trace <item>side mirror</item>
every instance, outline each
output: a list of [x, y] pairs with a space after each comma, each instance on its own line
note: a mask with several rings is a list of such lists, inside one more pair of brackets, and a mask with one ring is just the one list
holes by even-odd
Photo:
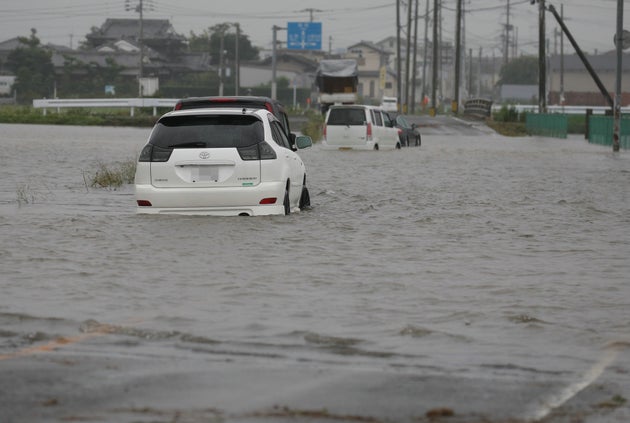
[[297, 150], [296, 145], [296, 136], [294, 133], [290, 133], [289, 136], [289, 143], [292, 150], [295, 151]]
[[296, 137], [295, 142], [297, 149], [303, 149], [308, 148], [312, 146], [312, 140], [310, 136], [301, 135]]

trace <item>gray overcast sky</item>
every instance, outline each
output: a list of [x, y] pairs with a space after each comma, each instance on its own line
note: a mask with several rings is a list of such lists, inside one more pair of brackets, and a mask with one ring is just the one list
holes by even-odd
[[[327, 50], [332, 36], [332, 49], [343, 48], [362, 40], [375, 42], [396, 34], [395, 0], [145, 0], [145, 18], [170, 19], [177, 33], [188, 35], [192, 31], [198, 34], [210, 26], [224, 22], [239, 22], [243, 31], [257, 47], [270, 48], [273, 25], [285, 27], [287, 22], [308, 21], [310, 17], [309, 9], [313, 9], [313, 21], [322, 23], [322, 49]], [[125, 0], [0, 0], [0, 41], [17, 36], [28, 36], [31, 28], [36, 28], [42, 42], [76, 46], [94, 26], [100, 26], [106, 18], [136, 18], [138, 13], [125, 11]], [[596, 49], [600, 52], [614, 49], [613, 40], [616, 24], [617, 0], [546, 0], [559, 10], [563, 2], [567, 24], [583, 50], [591, 53]], [[465, 8], [466, 49], [483, 47], [484, 54], [501, 56], [500, 37], [506, 18], [506, 0], [464, 0]], [[512, 36], [517, 35], [519, 53], [536, 53], [538, 36], [537, 5], [531, 5], [529, 0], [511, 0], [510, 22], [516, 28]], [[452, 41], [454, 37], [455, 0], [443, 0], [443, 39]], [[558, 27], [552, 15], [547, 13], [547, 28], [552, 53], [554, 48], [554, 29]], [[630, 0], [625, 0], [624, 27], [630, 30]], [[427, 0], [419, 0], [419, 15], [424, 15]], [[424, 34], [424, 21], [419, 24], [418, 38], [420, 43]], [[286, 31], [278, 31], [278, 39], [286, 42]], [[565, 47], [567, 53], [574, 52], [567, 41]], [[139, 0], [126, 0], [135, 6]]]

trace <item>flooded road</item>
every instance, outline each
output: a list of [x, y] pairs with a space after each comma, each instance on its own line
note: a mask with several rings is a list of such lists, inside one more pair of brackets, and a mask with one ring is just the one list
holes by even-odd
[[178, 421], [429, 421], [438, 415], [450, 422], [505, 421], [630, 422], [630, 155], [587, 144], [583, 139], [507, 138], [467, 125], [445, 127], [437, 120], [423, 128], [422, 147], [388, 152], [324, 151], [318, 145], [301, 153], [309, 175], [312, 209], [284, 217], [231, 218], [136, 215], [132, 185], [115, 190], [89, 187], [89, 178], [99, 167], [135, 159], [148, 137], [148, 129], [17, 125], [0, 124], [0, 263], [0, 422], [83, 421], [111, 422]]

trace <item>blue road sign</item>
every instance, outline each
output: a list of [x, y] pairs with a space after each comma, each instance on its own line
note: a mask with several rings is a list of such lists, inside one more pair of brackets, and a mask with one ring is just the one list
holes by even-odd
[[321, 50], [322, 36], [322, 27], [321, 22], [289, 22], [287, 25], [287, 49], [312, 50]]

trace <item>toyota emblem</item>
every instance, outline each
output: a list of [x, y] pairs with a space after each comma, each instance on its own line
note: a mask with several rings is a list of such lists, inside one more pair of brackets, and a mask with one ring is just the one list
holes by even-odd
[[208, 159], [210, 156], [209, 152], [205, 151], [201, 151], [203, 152], [200, 152], [199, 157], [202, 159]]

